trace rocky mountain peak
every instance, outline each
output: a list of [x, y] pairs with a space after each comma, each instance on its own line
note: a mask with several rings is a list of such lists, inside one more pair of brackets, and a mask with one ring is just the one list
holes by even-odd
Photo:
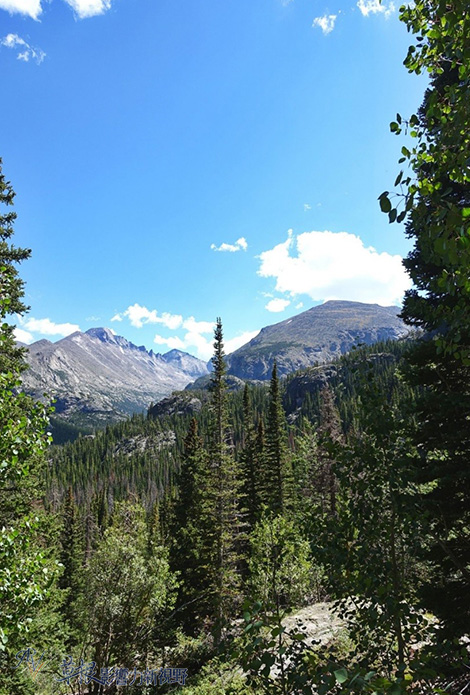
[[283, 321], [263, 328], [255, 338], [228, 356], [227, 360], [230, 373], [245, 379], [269, 379], [276, 358], [279, 375], [284, 375], [317, 364], [328, 362], [347, 352], [354, 346], [363, 343], [369, 345], [382, 340], [397, 339], [408, 333], [408, 329], [398, 315], [400, 310], [397, 306], [384, 307], [377, 304], [369, 304], [345, 300], [330, 300]]
[[91, 337], [96, 338], [101, 341], [105, 343], [116, 343], [116, 337], [114, 333], [111, 329], [103, 327], [96, 327], [86, 330], [85, 334]]

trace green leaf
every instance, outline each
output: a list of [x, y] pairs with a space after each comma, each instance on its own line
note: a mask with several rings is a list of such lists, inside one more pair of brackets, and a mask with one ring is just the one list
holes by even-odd
[[392, 208], [392, 206], [390, 200], [388, 196], [388, 192], [384, 192], [379, 198], [380, 207], [382, 212], [387, 213], [389, 213]]
[[334, 675], [337, 682], [341, 684], [345, 682], [348, 678], [348, 674], [346, 668], [342, 668], [335, 671], [334, 670]]

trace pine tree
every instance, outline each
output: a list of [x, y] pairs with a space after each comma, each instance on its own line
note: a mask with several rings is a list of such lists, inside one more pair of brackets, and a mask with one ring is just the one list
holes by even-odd
[[224, 628], [240, 598], [239, 557], [240, 528], [241, 522], [238, 506], [239, 484], [228, 419], [227, 401], [226, 368], [224, 357], [223, 332], [220, 317], [216, 323], [214, 335], [214, 355], [212, 359], [213, 371], [210, 385], [211, 397], [209, 459], [209, 474], [213, 480], [211, 487], [213, 524], [213, 528], [211, 532], [214, 564], [213, 571], [213, 592], [216, 643], [220, 642]]
[[76, 608], [78, 597], [83, 588], [84, 540], [83, 530], [78, 510], [73, 495], [71, 486], [69, 488], [62, 508], [62, 527], [60, 537], [60, 562], [64, 566], [59, 581], [59, 587], [65, 594], [63, 601], [63, 615], [68, 624], [69, 629], [73, 632], [76, 640], [76, 631], [82, 627]]
[[[29, 258], [32, 252], [28, 249], [14, 246], [10, 241], [14, 231], [14, 223], [17, 216], [14, 211], [0, 209], [0, 296], [2, 303], [2, 320], [8, 315], [22, 315], [29, 309], [22, 300], [24, 293], [24, 283], [19, 276], [16, 265]], [[14, 325], [9, 325], [3, 320], [0, 333], [0, 373], [6, 373], [10, 368], [19, 371], [25, 370], [24, 350], [15, 346]], [[2, 172], [2, 160], [0, 157], [0, 205], [9, 208], [13, 206], [15, 194], [11, 185], [5, 178]]]
[[188, 634], [196, 634], [200, 631], [202, 619], [210, 613], [211, 577], [213, 554], [211, 546], [212, 508], [209, 494], [210, 478], [207, 455], [198, 432], [198, 425], [196, 419], [192, 417], [187, 435], [184, 441], [184, 451], [180, 471], [176, 481], [177, 485], [178, 495], [173, 504], [170, 526], [171, 549], [170, 562], [172, 570], [179, 573], [180, 579], [177, 606], [179, 620]]
[[322, 496], [328, 499], [328, 513], [334, 516], [336, 512], [336, 498], [338, 485], [334, 471], [334, 461], [328, 449], [328, 444], [337, 445], [343, 441], [343, 436], [339, 414], [335, 403], [334, 394], [330, 386], [326, 385], [320, 393], [321, 404], [320, 409], [320, 419], [318, 431], [320, 443], [324, 446], [320, 446], [321, 476], [319, 482], [322, 492]]
[[259, 520], [261, 511], [259, 465], [260, 462], [257, 450], [257, 442], [253, 418], [253, 411], [249, 386], [246, 384], [244, 388], [243, 397], [243, 439], [242, 450], [240, 454], [240, 471], [243, 484], [243, 495], [241, 503], [246, 510], [248, 524], [250, 529], [254, 528], [255, 523]]
[[264, 461], [263, 500], [269, 511], [275, 514], [283, 514], [290, 508], [292, 501], [292, 469], [286, 442], [286, 421], [281, 399], [279, 382], [277, 374], [277, 365], [275, 360], [270, 385], [270, 397], [267, 421], [265, 453]]

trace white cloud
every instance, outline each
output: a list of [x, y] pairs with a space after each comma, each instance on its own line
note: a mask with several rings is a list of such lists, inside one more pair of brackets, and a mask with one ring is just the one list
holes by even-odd
[[38, 333], [41, 335], [58, 335], [64, 337], [80, 330], [79, 325], [68, 323], [57, 324], [53, 322], [48, 318], [40, 319], [31, 318], [21, 321], [24, 328], [34, 333]]
[[303, 302], [300, 302], [294, 306], [296, 307], [294, 308], [298, 309], [303, 308], [304, 305]]
[[304, 211], [308, 211], [311, 210], [311, 205], [310, 205], [306, 203], [303, 205]]
[[[199, 332], [195, 331], [188, 331], [181, 340], [176, 336], [167, 339], [160, 336], [155, 336], [155, 342], [159, 344], [165, 344], [169, 347], [184, 350], [195, 353], [201, 359], [207, 361], [213, 356], [213, 337], [206, 337]], [[248, 342], [260, 332], [256, 331], [247, 331], [238, 336], [224, 341], [225, 354], [229, 354], [243, 345]], [[210, 323], [211, 327], [211, 334], [213, 331], [214, 325]], [[201, 324], [206, 322], [197, 322]]]
[[233, 352], [239, 348], [247, 343], [256, 336], [259, 334], [259, 329], [254, 331], [245, 331], [240, 335], [226, 341], [225, 344], [225, 351], [227, 355]]
[[[1, 45], [7, 48], [18, 49], [17, 58], [25, 62], [34, 61], [37, 65], [41, 64], [46, 56], [46, 53], [40, 49], [33, 47], [16, 34], [11, 33], [0, 39], [0, 45]], [[2, 0], [0, 0], [0, 9], [2, 6]]]
[[12, 14], [14, 13], [18, 13], [29, 16], [33, 19], [37, 20], [42, 11], [41, 0], [0, 0], [0, 8], [7, 11]]
[[[171, 330], [182, 329], [186, 331], [184, 338], [173, 336], [166, 338], [156, 333], [154, 343], [161, 345], [166, 345], [170, 348], [182, 349], [195, 348], [197, 355], [203, 359], [207, 359], [211, 356], [213, 348], [212, 339], [215, 322], [203, 321], [197, 321], [193, 315], [185, 319], [180, 315], [176, 315], [165, 312], [160, 314], [154, 309], [150, 310], [146, 307], [137, 303], [129, 306], [125, 311], [116, 313], [111, 320], [121, 322], [127, 317], [131, 325], [136, 328], [141, 328], [146, 324], [161, 324]], [[206, 339], [202, 334], [211, 334], [211, 339]]]
[[174, 330], [180, 326], [183, 320], [181, 315], [174, 315], [167, 312], [163, 312], [161, 316], [156, 323], [160, 323], [172, 330]]
[[344, 232], [318, 231], [305, 232], [295, 237], [290, 229], [287, 240], [271, 249], [261, 253], [258, 274], [262, 277], [272, 277], [276, 279], [276, 291], [283, 293], [287, 293], [292, 297], [305, 294], [315, 301], [334, 299], [344, 299], [388, 305], [401, 303], [404, 291], [412, 285], [402, 265], [402, 258], [398, 255], [391, 255], [385, 252], [380, 253], [372, 247], [366, 247], [358, 236]]
[[196, 332], [188, 332], [184, 337], [184, 342], [188, 349], [194, 348], [197, 356], [206, 361], [212, 357], [213, 353], [213, 341]]
[[[134, 327], [141, 328], [144, 324], [157, 323], [162, 323], [172, 330], [180, 329], [184, 332], [182, 336], [175, 335], [168, 337], [158, 334], [154, 335], [154, 343], [158, 345], [164, 345], [171, 349], [178, 349], [187, 351], [206, 361], [212, 357], [213, 351], [213, 336], [215, 321], [197, 321], [193, 315], [183, 320], [182, 316], [163, 313], [160, 317], [155, 310], [150, 310], [135, 303], [125, 311], [116, 314], [111, 320], [116, 321], [122, 321], [126, 316]], [[224, 342], [226, 353], [232, 352], [255, 336], [259, 331], [249, 331]]]
[[[184, 348], [180, 349], [188, 349], [190, 352], [195, 350], [198, 357], [207, 361], [213, 356], [213, 339], [205, 337], [199, 333], [192, 331], [186, 333], [183, 340]], [[240, 335], [230, 339], [224, 339], [224, 350], [227, 355], [231, 353], [248, 342], [260, 332], [256, 330], [254, 331], [245, 331]], [[211, 333], [214, 326], [212, 324]]]
[[183, 322], [182, 316], [178, 315], [174, 315], [164, 311], [159, 317], [157, 310], [150, 310], [136, 303], [128, 307], [124, 312], [115, 314], [111, 319], [112, 322], [118, 321], [122, 321], [124, 317], [128, 317], [131, 325], [137, 328], [141, 328], [145, 324], [161, 324], [172, 330], [179, 328]]
[[241, 237], [234, 244], [222, 243], [218, 248], [215, 244], [211, 244], [211, 249], [215, 251], [222, 252], [236, 252], [241, 250], [246, 251], [248, 245], [245, 238]]
[[332, 32], [334, 28], [336, 19], [337, 19], [337, 15], [325, 15], [321, 17], [317, 17], [313, 20], [312, 27], [320, 27], [324, 35], [326, 35]]
[[15, 327], [14, 331], [14, 335], [17, 341], [28, 344], [34, 342], [34, 338], [32, 334], [20, 328], [16, 327]]
[[212, 339], [205, 338], [204, 336], [196, 332], [187, 332], [183, 338], [176, 336], [172, 336], [165, 338], [157, 334], [154, 339], [155, 344], [167, 345], [170, 349], [177, 349], [187, 351], [191, 353], [195, 353], [197, 357], [206, 361], [213, 355], [213, 346]]
[[74, 11], [77, 16], [81, 19], [90, 17], [102, 14], [111, 8], [111, 0], [64, 0]]
[[[111, 0], [64, 0], [73, 10], [76, 16], [81, 19], [99, 15], [104, 13], [111, 8]], [[18, 13], [29, 16], [36, 21], [42, 12], [41, 0], [0, 0], [0, 8], [11, 13]]]
[[386, 3], [379, 0], [358, 0], [357, 5], [362, 15], [367, 17], [370, 14], [383, 14], [385, 18], [389, 18], [395, 11], [395, 6], [393, 2]]
[[276, 313], [284, 311], [290, 303], [290, 301], [285, 299], [279, 298], [274, 298], [265, 305], [265, 309], [271, 312], [275, 312]]
[[196, 321], [194, 317], [192, 316], [183, 322], [183, 326], [188, 332], [193, 333], [210, 333], [212, 334], [214, 330], [215, 322], [201, 321]]
[[185, 344], [179, 337], [175, 336], [169, 337], [170, 338], [165, 338], [157, 334], [156, 334], [154, 338], [154, 343], [161, 345], [165, 345], [172, 349], [179, 349], [181, 350], [185, 348]]

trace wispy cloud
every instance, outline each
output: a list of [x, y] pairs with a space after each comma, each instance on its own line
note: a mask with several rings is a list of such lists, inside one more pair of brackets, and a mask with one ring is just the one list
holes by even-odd
[[164, 311], [160, 316], [155, 309], [150, 310], [146, 307], [136, 303], [127, 308], [124, 312], [115, 314], [111, 319], [112, 322], [122, 321], [124, 317], [128, 318], [132, 326], [140, 329], [145, 324], [162, 324], [168, 328], [175, 329], [181, 326], [184, 318], [180, 315], [174, 315]]
[[367, 17], [370, 14], [383, 14], [385, 18], [389, 18], [395, 11], [395, 6], [393, 2], [385, 3], [387, 2], [380, 2], [380, 0], [358, 0], [357, 5], [362, 15]]
[[213, 350], [212, 341], [212, 337], [206, 337], [206, 335], [212, 336], [214, 326], [214, 322], [202, 321], [198, 321], [192, 316], [182, 322], [182, 327], [186, 332], [183, 337], [176, 336], [164, 337], [158, 334], [155, 335], [154, 342], [160, 345], [165, 345], [172, 349], [188, 350], [195, 353], [202, 359], [207, 360], [211, 357]]
[[324, 35], [327, 35], [333, 31], [337, 17], [337, 15], [330, 14], [332, 15], [326, 15], [319, 17], [317, 17], [313, 20], [312, 27], [319, 27], [322, 31]]
[[192, 316], [183, 321], [183, 327], [190, 332], [199, 333], [208, 333], [212, 334], [214, 329], [214, 322], [204, 321], [198, 321]]
[[30, 17], [35, 20], [37, 20], [42, 11], [41, 0], [0, 0], [0, 8], [7, 11], [12, 14], [15, 13], [19, 13]]
[[[188, 331], [183, 337], [173, 336], [167, 338], [157, 334], [154, 338], [154, 342], [159, 345], [164, 345], [171, 349], [178, 349], [191, 352], [195, 352], [200, 359], [209, 360], [213, 354], [213, 343], [212, 338], [209, 338], [202, 334], [194, 331]], [[234, 351], [248, 342], [260, 332], [256, 330], [254, 331], [246, 331], [239, 335], [224, 341], [224, 348], [227, 355]], [[211, 333], [213, 329], [213, 324], [211, 324]]]
[[[166, 346], [170, 349], [176, 349], [185, 350], [195, 354], [202, 359], [207, 360], [213, 355], [213, 334], [215, 322], [211, 321], [197, 320], [193, 315], [186, 318], [166, 312], [159, 313], [156, 309], [149, 309], [136, 303], [122, 312], [117, 313], [111, 320], [121, 322], [127, 318], [133, 327], [140, 328], [147, 324], [161, 324], [173, 331], [179, 331], [179, 335], [164, 336], [159, 333], [155, 334], [153, 340], [156, 345]], [[227, 354], [233, 351], [256, 335], [258, 331], [249, 331], [225, 341], [225, 350]]]
[[282, 298], [274, 298], [265, 305], [265, 309], [271, 312], [276, 313], [284, 311], [290, 303], [290, 301]]
[[222, 243], [218, 248], [215, 244], [211, 244], [211, 249], [215, 251], [222, 252], [237, 252], [241, 250], [246, 251], [248, 245], [245, 238], [241, 237], [234, 244]]
[[157, 334], [156, 334], [154, 338], [154, 343], [158, 345], [165, 345], [171, 349], [177, 349], [184, 350], [186, 346], [184, 342], [177, 336], [173, 336], [166, 338]]
[[311, 210], [311, 205], [306, 203], [303, 206], [304, 211], [308, 211]]
[[103, 14], [111, 8], [111, 0], [64, 0], [74, 11], [77, 16], [81, 19]]
[[29, 332], [36, 333], [40, 335], [57, 336], [65, 337], [70, 334], [80, 330], [79, 325], [70, 323], [63, 323], [59, 324], [52, 321], [48, 318], [38, 319], [32, 317], [27, 319], [20, 318], [19, 321], [23, 330], [25, 329]]
[[17, 341], [28, 344], [34, 342], [34, 338], [32, 334], [29, 332], [25, 330], [18, 327], [15, 327], [14, 331], [14, 335]]
[[225, 344], [225, 350], [226, 354], [230, 354], [240, 347], [247, 343], [256, 336], [259, 334], [259, 329], [254, 331], [245, 331], [240, 335], [226, 341]]
[[[103, 14], [111, 8], [111, 0], [64, 0], [73, 10], [76, 16], [81, 19]], [[41, 0], [0, 0], [0, 8], [11, 13], [17, 13], [25, 15], [37, 20], [42, 12]]]
[[287, 294], [290, 298], [300, 295], [306, 295], [316, 301], [332, 299], [345, 299], [389, 305], [401, 303], [405, 290], [411, 286], [410, 280], [403, 267], [401, 257], [384, 252], [380, 253], [374, 247], [366, 247], [358, 236], [344, 232], [318, 231], [305, 232], [295, 237], [290, 229], [287, 240], [260, 254], [260, 267], [257, 273], [262, 277], [271, 277], [276, 279], [276, 291]]
[[[0, 39], [0, 44], [3, 46], [17, 51], [17, 59], [26, 62], [32, 61], [39, 65], [41, 64], [46, 56], [45, 52], [39, 48], [35, 48], [19, 36], [16, 34], [11, 33]], [[0, 8], [1, 6], [2, 0], [0, 0]]]

